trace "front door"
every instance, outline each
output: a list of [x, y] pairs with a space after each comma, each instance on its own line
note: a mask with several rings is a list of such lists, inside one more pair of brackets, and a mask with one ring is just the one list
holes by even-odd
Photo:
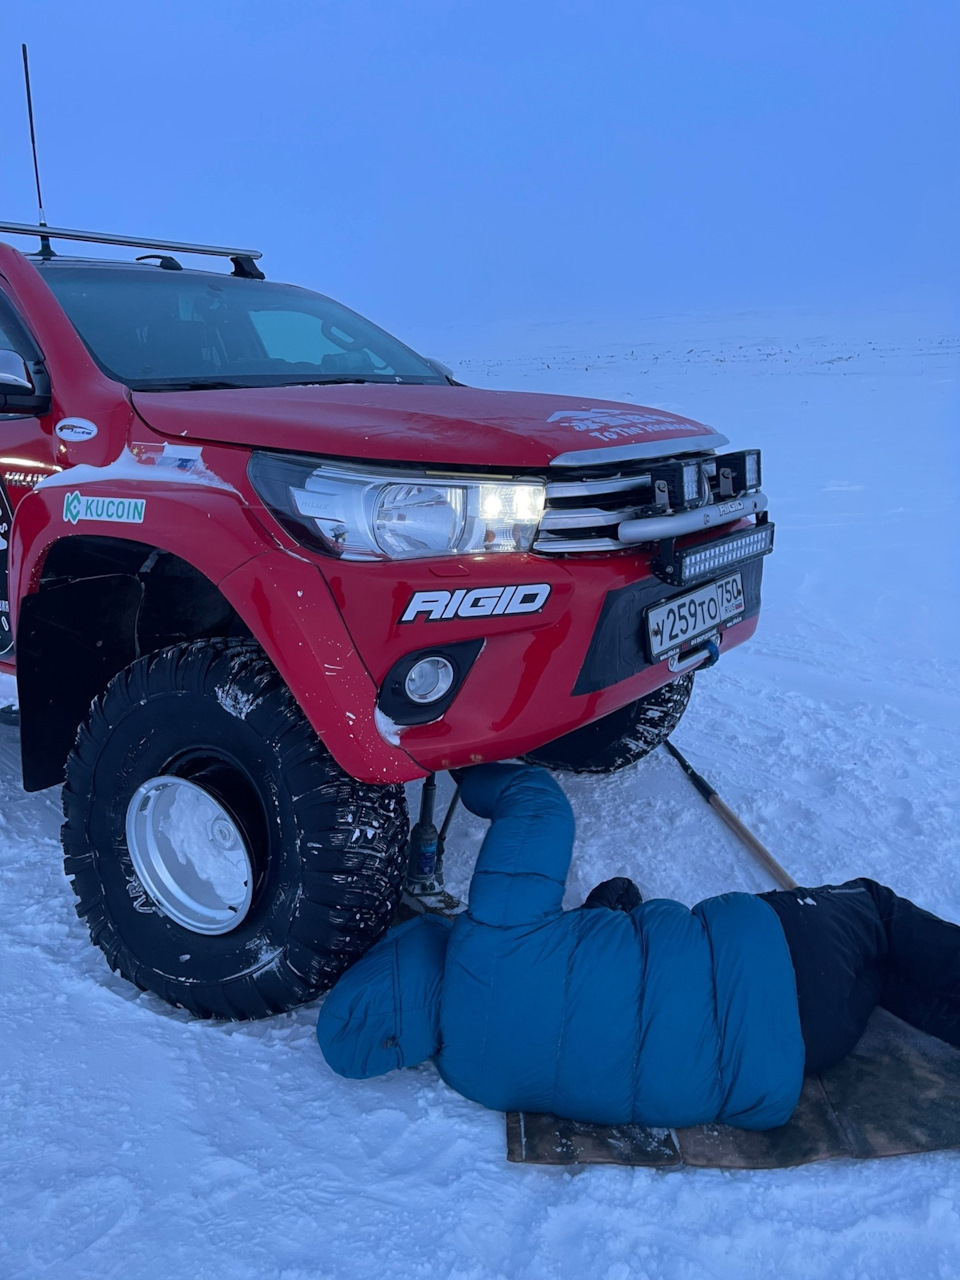
[[[53, 441], [49, 423], [27, 414], [0, 412], [0, 664], [10, 663], [13, 655], [13, 640], [10, 612], [8, 564], [11, 529], [18, 504], [43, 477], [60, 469], [54, 463]], [[14, 350], [28, 363], [41, 358], [41, 354], [9, 299], [0, 288], [0, 349]]]

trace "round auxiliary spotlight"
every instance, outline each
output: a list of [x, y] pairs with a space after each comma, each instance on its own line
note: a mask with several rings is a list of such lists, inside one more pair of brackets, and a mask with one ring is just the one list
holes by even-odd
[[454, 670], [452, 664], [443, 656], [435, 655], [421, 659], [412, 666], [404, 681], [404, 691], [409, 699], [419, 704], [426, 704], [439, 700], [449, 691], [454, 681]]

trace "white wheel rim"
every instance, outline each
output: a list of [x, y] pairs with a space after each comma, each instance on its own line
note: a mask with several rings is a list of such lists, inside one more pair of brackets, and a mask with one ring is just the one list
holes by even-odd
[[188, 930], [205, 935], [225, 934], [238, 926], [250, 909], [253, 886], [253, 866], [245, 840], [234, 819], [211, 793], [188, 780], [173, 776], [154, 777], [139, 787], [129, 803], [126, 819], [127, 846], [137, 875], [156, 908]]

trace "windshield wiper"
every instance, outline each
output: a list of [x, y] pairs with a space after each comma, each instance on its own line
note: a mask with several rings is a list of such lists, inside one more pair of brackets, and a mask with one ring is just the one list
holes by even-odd
[[352, 376], [339, 376], [321, 377], [283, 382], [282, 386], [318, 386], [360, 384], [395, 386], [402, 385], [431, 385], [422, 379], [392, 375], [382, 375], [374, 377]]
[[162, 391], [175, 391], [217, 389], [248, 389], [253, 385], [248, 382], [229, 380], [197, 379], [199, 380], [165, 381], [152, 382], [135, 389]]
[[284, 381], [281, 386], [318, 386], [377, 383], [382, 379], [368, 378], [360, 376], [332, 376], [290, 381]]
[[334, 376], [292, 380], [260, 381], [209, 379], [160, 380], [154, 381], [140, 380], [130, 383], [134, 390], [149, 391], [182, 391], [224, 389], [254, 389], [265, 390], [299, 386], [329, 386], [355, 384], [386, 385], [424, 385], [420, 380], [388, 377], [338, 376]]

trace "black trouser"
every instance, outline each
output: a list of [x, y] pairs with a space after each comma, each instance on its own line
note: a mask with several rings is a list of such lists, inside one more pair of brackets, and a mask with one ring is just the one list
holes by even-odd
[[770, 892], [760, 895], [778, 914], [789, 945], [796, 976], [801, 1028], [806, 1049], [806, 1070], [809, 1075], [824, 1070], [844, 1057], [856, 1044], [877, 1004], [919, 1029], [960, 1048], [960, 926], [939, 919], [871, 879], [861, 878], [836, 886]]
[[[919, 1029], [960, 1048], [960, 926], [941, 920], [871, 879], [861, 878], [841, 885], [774, 891], [760, 895], [778, 914], [787, 939], [795, 971], [801, 1028], [806, 1050], [806, 1072], [811, 1075], [830, 1067], [852, 1050], [864, 1032], [870, 1014], [878, 1004]], [[603, 882], [592, 891], [582, 906], [630, 911], [643, 900], [635, 884], [624, 876]]]

